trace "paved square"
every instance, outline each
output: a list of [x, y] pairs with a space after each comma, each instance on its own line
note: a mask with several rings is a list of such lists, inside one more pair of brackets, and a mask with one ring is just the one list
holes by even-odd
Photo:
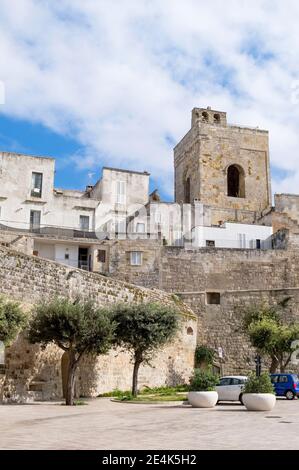
[[244, 407], [234, 403], [217, 406], [213, 409], [196, 409], [176, 404], [150, 405], [118, 403], [111, 402], [109, 398], [89, 400], [86, 406], [69, 407], [63, 406], [59, 403], [39, 403], [27, 405], [0, 405], [0, 449], [169, 449], [299, 449], [299, 400], [289, 401], [279, 398], [273, 412], [247, 412]]

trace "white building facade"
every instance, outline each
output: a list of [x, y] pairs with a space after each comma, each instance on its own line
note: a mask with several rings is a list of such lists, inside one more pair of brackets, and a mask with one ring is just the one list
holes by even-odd
[[[54, 188], [55, 162], [54, 158], [28, 156], [20, 154], [1, 152], [0, 160], [0, 242], [34, 255], [66, 264], [73, 267], [101, 273], [109, 273], [109, 241], [116, 239], [146, 240], [159, 237], [164, 244], [196, 248], [214, 247], [218, 248], [263, 249], [271, 248], [272, 227], [252, 224], [225, 223], [215, 227], [210, 224], [210, 207], [197, 202], [185, 205], [161, 202], [156, 192], [149, 194], [149, 173], [104, 167], [101, 178], [92, 186], [87, 186], [84, 191], [60, 189]], [[130, 265], [142, 265], [142, 253], [134, 250], [130, 256]]]
[[238, 223], [225, 223], [218, 227], [213, 227], [199, 226], [194, 228], [192, 232], [192, 248], [198, 248], [210, 247], [223, 248], [250, 249], [272, 249], [272, 227], [267, 226]]
[[[128, 210], [135, 211], [139, 206], [143, 206], [148, 202], [149, 188], [149, 172], [136, 172], [104, 167], [101, 177], [94, 186], [87, 186], [85, 191], [58, 189], [54, 188], [55, 158], [38, 157], [2, 152], [0, 156], [0, 228], [2, 233], [6, 233], [9, 239], [14, 237], [13, 233], [18, 233], [20, 237], [30, 234], [32, 243], [28, 253], [84, 269], [98, 271], [106, 261], [105, 254], [101, 253], [100, 246], [102, 239], [109, 236], [112, 231], [119, 231], [117, 226], [121, 226], [128, 216]], [[102, 214], [107, 214], [105, 219]]]

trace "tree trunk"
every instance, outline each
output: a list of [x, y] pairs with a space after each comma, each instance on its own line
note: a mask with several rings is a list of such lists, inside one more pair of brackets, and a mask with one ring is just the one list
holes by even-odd
[[69, 353], [69, 364], [67, 380], [66, 401], [66, 405], [71, 406], [74, 404], [74, 392], [75, 378], [75, 374], [77, 366], [74, 355], [71, 353]]
[[292, 358], [292, 352], [288, 357], [286, 361], [283, 364], [283, 358], [281, 362], [280, 371], [281, 373], [285, 373], [285, 371]]
[[270, 367], [270, 372], [271, 374], [276, 373], [279, 363], [278, 359], [275, 357], [270, 358], [272, 359]]
[[134, 365], [133, 373], [132, 390], [132, 395], [135, 397], [137, 397], [138, 379], [138, 373], [141, 362], [140, 360], [135, 360]]

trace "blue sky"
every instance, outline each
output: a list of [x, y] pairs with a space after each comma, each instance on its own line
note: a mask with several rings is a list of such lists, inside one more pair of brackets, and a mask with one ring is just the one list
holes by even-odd
[[[0, 130], [0, 150], [39, 156], [52, 157], [56, 159], [55, 187], [59, 188], [74, 189], [85, 189], [86, 185], [90, 184], [94, 184], [101, 175], [102, 167], [108, 162], [105, 160], [98, 160], [97, 164], [93, 165], [86, 169], [74, 165], [72, 158], [84, 153], [84, 149], [80, 143], [74, 139], [54, 132], [43, 125], [22, 120], [1, 116], [0, 121], [1, 125]], [[150, 190], [153, 191], [159, 183], [157, 179], [153, 176], [151, 179]], [[164, 197], [169, 200], [169, 194], [165, 192]], [[114, 162], [111, 162], [112, 167]]]
[[[94, 181], [96, 177], [96, 172], [91, 172], [88, 170], [82, 170], [73, 165], [69, 157], [80, 152], [81, 146], [79, 142], [69, 137], [54, 132], [43, 125], [25, 120], [15, 119], [3, 116], [0, 117], [0, 148], [1, 150], [40, 156], [53, 157], [56, 159], [56, 163], [55, 186], [71, 189], [83, 189], [88, 184], [90, 180]], [[100, 167], [97, 174], [100, 175]]]
[[[190, 127], [190, 112], [193, 107], [207, 107], [227, 111], [229, 122], [269, 129], [273, 187], [276, 192], [299, 192], [299, 109], [298, 30], [299, 5], [296, 0], [275, 1], [263, 0], [228, 0], [223, 9], [223, 1], [181, 0], [74, 0], [1, 0], [0, 33], [0, 149], [56, 157], [56, 187], [81, 188], [98, 178], [102, 165], [149, 171], [152, 176], [151, 190], [158, 187], [165, 199], [173, 198], [173, 147]], [[1, 88], [5, 86], [5, 102], [1, 104]]]

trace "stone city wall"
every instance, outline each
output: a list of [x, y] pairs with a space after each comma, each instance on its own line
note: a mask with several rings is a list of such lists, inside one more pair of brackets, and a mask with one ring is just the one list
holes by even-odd
[[[223, 373], [243, 373], [255, 366], [253, 360], [255, 353], [241, 329], [245, 306], [257, 305], [265, 301], [271, 304], [291, 295], [290, 307], [285, 311], [285, 318], [286, 322], [299, 321], [299, 273], [298, 269], [299, 255], [298, 249], [290, 249], [299, 241], [291, 234], [283, 244], [285, 249], [264, 251], [260, 250], [209, 249], [185, 251], [176, 248], [164, 247], [161, 259], [160, 288], [169, 291], [174, 292], [197, 313], [200, 327], [197, 338], [199, 344], [207, 344], [212, 347], [222, 347], [225, 352], [223, 364]], [[220, 294], [220, 304], [208, 304], [208, 292], [216, 292]]]
[[[282, 312], [283, 319], [286, 323], [299, 322], [299, 288], [290, 289], [264, 290], [239, 290], [223, 291], [221, 294], [221, 301], [219, 305], [206, 305], [206, 292], [191, 293], [181, 294], [181, 299], [192, 307], [198, 314], [201, 327], [198, 331], [198, 340], [199, 344], [206, 344], [211, 347], [217, 349], [221, 347], [223, 351], [223, 358], [221, 366], [223, 375], [228, 374], [236, 374], [245, 375], [250, 371], [254, 370], [255, 366], [254, 359], [256, 352], [251, 346], [246, 335], [243, 332], [242, 323], [246, 308], [255, 305], [259, 305], [264, 302], [270, 304], [275, 304], [284, 299], [290, 298], [288, 305]], [[298, 373], [298, 365], [290, 364], [287, 369]], [[270, 363], [264, 357], [262, 362], [265, 370]]]
[[[71, 268], [65, 265], [16, 252], [0, 246], [0, 293], [11, 299], [19, 300], [28, 311], [33, 304], [43, 299], [49, 299], [56, 295], [74, 298], [78, 295], [86, 299], [92, 298], [100, 305], [121, 301], [130, 302], [154, 301], [177, 306], [182, 314], [182, 324], [180, 332], [174, 342], [159, 352], [153, 361], [153, 367], [142, 367], [140, 373], [140, 385], [156, 386], [166, 384], [171, 384], [187, 381], [193, 370], [196, 341], [197, 319], [190, 308], [172, 295], [154, 289], [150, 290], [85, 271]], [[59, 398], [62, 394], [62, 384], [61, 367], [62, 351], [54, 346], [49, 346], [43, 352], [38, 345], [31, 346], [21, 334], [11, 347], [6, 349], [5, 369], [1, 371], [0, 381], [2, 400], [27, 401], [35, 398], [42, 399]], [[107, 355], [93, 360], [89, 358], [81, 365], [77, 380], [77, 395], [94, 396], [102, 392], [110, 391], [116, 388], [129, 389], [131, 384], [132, 367], [128, 355], [117, 351], [112, 351]]]

